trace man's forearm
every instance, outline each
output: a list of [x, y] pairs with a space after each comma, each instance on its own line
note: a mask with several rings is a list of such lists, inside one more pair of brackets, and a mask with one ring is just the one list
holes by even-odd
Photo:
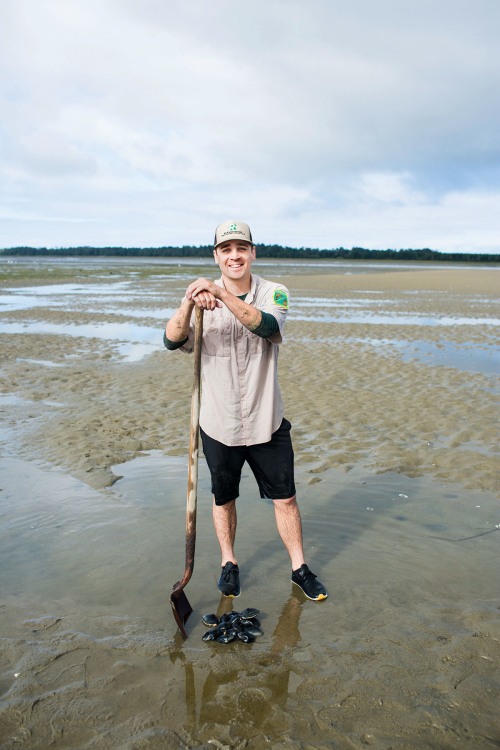
[[243, 325], [252, 332], [259, 326], [262, 320], [262, 314], [260, 310], [238, 298], [238, 297], [225, 290], [220, 294], [220, 299], [223, 303], [237, 319]]
[[194, 303], [186, 298], [184, 298], [180, 306], [166, 325], [165, 333], [168, 339], [173, 342], [176, 342], [185, 340], [189, 333], [189, 327]]

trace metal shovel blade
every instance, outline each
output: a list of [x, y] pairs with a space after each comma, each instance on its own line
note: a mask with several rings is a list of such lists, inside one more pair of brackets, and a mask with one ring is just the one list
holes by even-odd
[[193, 610], [183, 589], [176, 592], [175, 588], [170, 597], [170, 601], [174, 617], [180, 631], [184, 638], [187, 638], [187, 634], [184, 626]]

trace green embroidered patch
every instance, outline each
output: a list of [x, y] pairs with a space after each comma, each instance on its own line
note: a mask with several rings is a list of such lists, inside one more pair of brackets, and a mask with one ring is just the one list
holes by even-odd
[[285, 309], [288, 309], [289, 303], [288, 296], [287, 292], [281, 289], [275, 289], [273, 300], [276, 305]]

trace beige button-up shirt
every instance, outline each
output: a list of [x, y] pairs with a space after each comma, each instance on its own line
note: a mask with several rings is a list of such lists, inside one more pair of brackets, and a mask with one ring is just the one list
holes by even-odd
[[[277, 377], [278, 346], [282, 341], [282, 332], [289, 305], [284, 306], [274, 299], [276, 290], [283, 290], [289, 299], [288, 290], [283, 286], [252, 274], [251, 289], [244, 302], [273, 315], [278, 322], [279, 330], [271, 339], [264, 339], [246, 329], [225, 306], [204, 313], [202, 349], [202, 387], [200, 425], [206, 434], [228, 446], [252, 445], [267, 442], [279, 427], [284, 415], [284, 407]], [[188, 352], [193, 352], [194, 328], [191, 322], [188, 340], [180, 349]], [[220, 278], [215, 284], [224, 286]]]

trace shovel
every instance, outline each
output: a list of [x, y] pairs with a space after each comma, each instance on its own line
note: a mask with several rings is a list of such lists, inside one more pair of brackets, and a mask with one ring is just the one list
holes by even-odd
[[193, 610], [184, 592], [184, 588], [188, 583], [193, 573], [196, 535], [197, 490], [200, 400], [201, 349], [203, 324], [203, 308], [195, 307], [194, 367], [194, 375], [191, 406], [190, 435], [188, 466], [186, 527], [185, 558], [185, 569], [182, 579], [174, 584], [170, 599], [174, 617], [183, 637], [188, 638], [184, 625]]

